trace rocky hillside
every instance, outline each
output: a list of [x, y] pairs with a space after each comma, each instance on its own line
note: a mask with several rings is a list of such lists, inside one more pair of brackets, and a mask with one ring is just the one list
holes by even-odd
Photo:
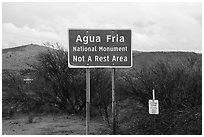
[[37, 61], [37, 56], [39, 53], [47, 50], [47, 47], [42, 46], [38, 45], [31, 44], [27, 45], [26, 45], [18, 47], [10, 48], [6, 49], [2, 49], [2, 69], [18, 70], [25, 69], [30, 69], [29, 65], [27, 64], [31, 64]]
[[[13, 48], [3, 49], [2, 50], [2, 69], [18, 70], [27, 69], [31, 69], [28, 64], [32, 64], [36, 62], [37, 62], [37, 56], [39, 53], [47, 50], [47, 47], [42, 46], [38, 45], [30, 44], [28, 45], [26, 45]], [[133, 51], [133, 67], [139, 70], [143, 67], [148, 67], [152, 65], [156, 62], [164, 60], [166, 61], [167, 60], [172, 63], [181, 64], [182, 64], [182, 62], [186, 61], [187, 58], [192, 57], [196, 57], [200, 58], [201, 61], [202, 59], [202, 54], [195, 53], [191, 52], [143, 52]]]

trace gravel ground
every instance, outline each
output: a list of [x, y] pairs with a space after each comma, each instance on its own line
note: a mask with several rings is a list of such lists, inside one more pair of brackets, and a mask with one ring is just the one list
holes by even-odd
[[[32, 123], [28, 123], [28, 116], [20, 115], [10, 119], [3, 119], [2, 122], [2, 134], [5, 135], [55, 135], [84, 135], [86, 130], [85, 129], [86, 125], [85, 122], [86, 122], [84, 117], [80, 116], [76, 116], [72, 115], [67, 118], [67, 116], [65, 115], [58, 115], [56, 116], [52, 115], [44, 116], [46, 115], [40, 116], [35, 116]], [[91, 120], [90, 127], [90, 134], [100, 134], [100, 131], [106, 127], [105, 123], [102, 120], [95, 118]]]

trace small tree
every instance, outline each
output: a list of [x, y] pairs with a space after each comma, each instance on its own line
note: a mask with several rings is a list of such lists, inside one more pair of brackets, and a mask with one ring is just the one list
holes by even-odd
[[[11, 112], [14, 114], [17, 110], [22, 112], [26, 112], [29, 113], [29, 118], [30, 116], [30, 112], [34, 110], [36, 110], [36, 108], [38, 108], [41, 103], [41, 102], [39, 99], [37, 94], [29, 94], [32, 92], [27, 90], [29, 89], [25, 87], [27, 87], [23, 80], [23, 77], [24, 71], [18, 71], [4, 70], [3, 73], [4, 80], [3, 78], [4, 88], [5, 88], [7, 87], [8, 89], [6, 92], [5, 89], [4, 90], [3, 93], [4, 93], [2, 99], [3, 107], [5, 107], [9, 106], [9, 112]], [[32, 117], [33, 119], [33, 116]]]
[[57, 44], [53, 45], [48, 43], [46, 45], [48, 48], [47, 52], [43, 52], [39, 55], [38, 59], [39, 63], [31, 66], [36, 70], [37, 70], [37, 74], [45, 79], [45, 82], [50, 84], [51, 86], [51, 90], [45, 93], [51, 98], [47, 100], [55, 106], [62, 110], [65, 110], [67, 113], [78, 112], [82, 111], [85, 106], [85, 95], [84, 70], [82, 69], [72, 69], [68, 68], [68, 52]]

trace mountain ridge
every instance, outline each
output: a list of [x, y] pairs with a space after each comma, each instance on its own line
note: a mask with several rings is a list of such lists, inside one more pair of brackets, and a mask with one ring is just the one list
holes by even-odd
[[[37, 62], [37, 57], [40, 52], [43, 52], [47, 50], [49, 48], [44, 46], [35, 44], [27, 44], [29, 45], [24, 45], [11, 48], [2, 49], [2, 69], [10, 69], [15, 70], [28, 69], [32, 69], [28, 64], [32, 64], [36, 62]], [[139, 68], [143, 65], [148, 66], [150, 66], [159, 60], [166, 59], [172, 61], [178, 60], [175, 62], [182, 62], [183, 59], [189, 56], [196, 56], [198, 55], [202, 60], [202, 53], [189, 52], [181, 51], [175, 52], [177, 51], [157, 51], [145, 52], [141, 51], [133, 50], [133, 67]]]
[[37, 57], [40, 52], [43, 52], [47, 50], [47, 47], [38, 45], [36, 44], [27, 44], [29, 45], [25, 45], [11, 48], [3, 49], [2, 50], [2, 69], [20, 70], [23, 69], [33, 69], [27, 64], [33, 64], [31, 63], [37, 62]]

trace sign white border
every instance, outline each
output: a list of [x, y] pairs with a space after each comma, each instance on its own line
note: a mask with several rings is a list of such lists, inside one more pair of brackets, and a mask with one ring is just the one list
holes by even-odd
[[[79, 28], [75, 29], [71, 28], [69, 29], [68, 30], [68, 67], [71, 68], [131, 68], [133, 64], [133, 57], [132, 42], [132, 30], [130, 29], [87, 29], [81, 28], [83, 29]], [[130, 44], [131, 50], [131, 56], [130, 54], [131, 58], [131, 65], [129, 66], [75, 66], [70, 64], [69, 55], [70, 54], [69, 51], [70, 53], [69, 48], [69, 30], [86, 30], [84, 31], [88, 30], [86, 31], [93, 30], [114, 30], [112, 31], [117, 30], [130, 30], [131, 34], [131, 39], [130, 43], [131, 45]]]

